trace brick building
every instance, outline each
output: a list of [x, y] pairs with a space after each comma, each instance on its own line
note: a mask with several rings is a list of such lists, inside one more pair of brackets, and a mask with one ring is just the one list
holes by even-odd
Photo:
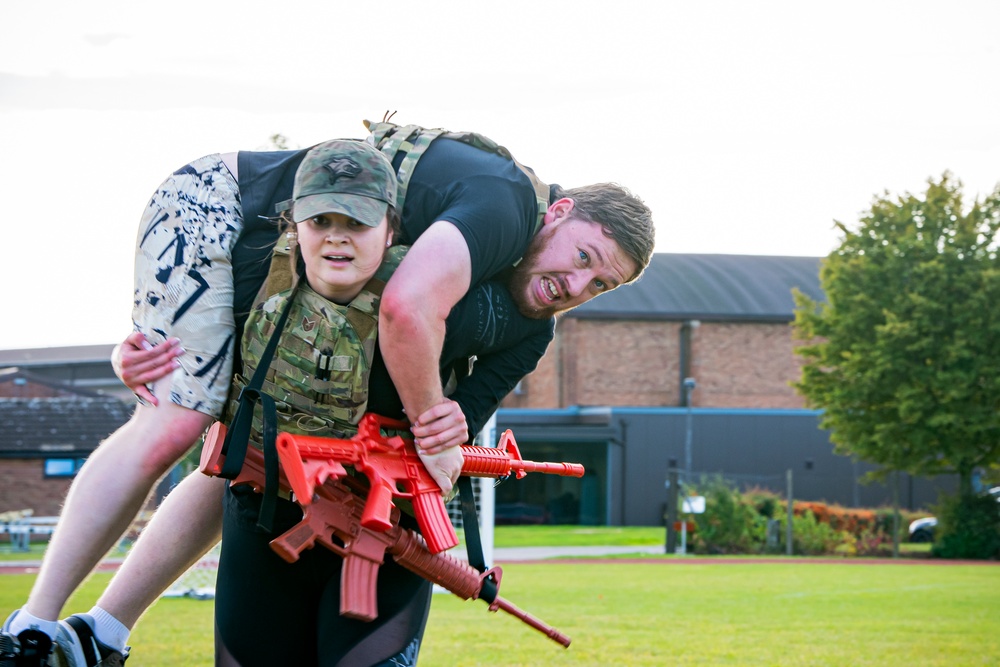
[[64, 383], [56, 382], [17, 368], [0, 369], [0, 513], [9, 511], [32, 510], [35, 516], [52, 516], [58, 514], [64, 497], [76, 472], [101, 441], [129, 419], [133, 406], [113, 396], [102, 395]]

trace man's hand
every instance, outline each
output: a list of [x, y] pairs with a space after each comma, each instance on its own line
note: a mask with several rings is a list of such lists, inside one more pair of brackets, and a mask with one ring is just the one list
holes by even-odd
[[158, 405], [158, 401], [146, 385], [167, 376], [181, 365], [177, 358], [184, 353], [178, 338], [171, 338], [153, 347], [140, 332], [133, 332], [120, 344], [116, 346], [112, 353], [111, 360], [115, 373], [123, 383], [139, 397], [153, 405]]
[[456, 402], [447, 399], [426, 411], [412, 423], [411, 429], [418, 454], [428, 472], [441, 489], [443, 495], [448, 496], [462, 470], [463, 456], [459, 446], [469, 441], [468, 426], [464, 415]]
[[411, 428], [417, 448], [424, 453], [435, 454], [456, 446], [466, 444], [469, 440], [468, 424], [458, 403], [449, 399], [445, 400], [422, 414], [412, 423]]

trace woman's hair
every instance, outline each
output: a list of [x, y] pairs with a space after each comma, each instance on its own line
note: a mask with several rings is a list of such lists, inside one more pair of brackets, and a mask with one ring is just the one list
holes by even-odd
[[398, 238], [401, 233], [401, 214], [396, 210], [395, 206], [389, 205], [386, 214], [388, 226], [393, 235], [393, 240], [392, 245], [395, 245], [399, 243]]

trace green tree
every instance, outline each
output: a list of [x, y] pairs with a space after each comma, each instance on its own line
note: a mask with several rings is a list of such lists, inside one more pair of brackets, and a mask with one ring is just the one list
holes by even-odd
[[270, 136], [268, 148], [270, 150], [286, 150], [292, 148], [287, 137], [279, 133], [277, 133]]
[[961, 495], [970, 495], [973, 469], [1000, 461], [1000, 267], [997, 256], [1000, 221], [1000, 187], [968, 208], [963, 207], [962, 185], [946, 172], [938, 182], [929, 179], [926, 194], [876, 197], [854, 231], [837, 222], [844, 236], [840, 246], [825, 259], [820, 275], [827, 302], [817, 302], [796, 291], [795, 338], [806, 342], [796, 350], [805, 359], [801, 379], [795, 386], [811, 406], [823, 410], [822, 427], [829, 429], [838, 451], [881, 466], [881, 475], [897, 470], [918, 474], [958, 473]]

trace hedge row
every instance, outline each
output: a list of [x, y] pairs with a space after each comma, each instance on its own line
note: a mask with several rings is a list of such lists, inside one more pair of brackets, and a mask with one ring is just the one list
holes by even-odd
[[[718, 554], [786, 553], [787, 506], [780, 494], [764, 489], [752, 489], [742, 493], [720, 478], [704, 478], [693, 488], [692, 494], [706, 496], [705, 514], [692, 515], [696, 528], [689, 541], [696, 553]], [[793, 501], [792, 533], [793, 553], [804, 555], [839, 554], [845, 556], [872, 556], [891, 555], [893, 516], [891, 508], [867, 509], [848, 508], [824, 503]], [[901, 540], [905, 538], [909, 522], [926, 514], [901, 511], [899, 526]]]

